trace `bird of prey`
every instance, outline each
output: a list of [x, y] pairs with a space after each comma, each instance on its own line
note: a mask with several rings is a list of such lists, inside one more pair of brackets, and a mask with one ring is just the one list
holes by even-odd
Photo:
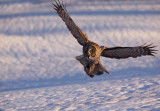
[[80, 28], [77, 26], [68, 13], [66, 9], [66, 7], [63, 3], [63, 0], [61, 4], [59, 1], [55, 2], [51, 4], [53, 4], [53, 7], [58, 14], [65, 23], [70, 32], [71, 32], [75, 39], [77, 39], [78, 43], [83, 46], [83, 54], [79, 56], [75, 57], [84, 67], [84, 72], [85, 70], [86, 74], [92, 78], [96, 75], [100, 75], [104, 73], [105, 72], [109, 74], [110, 74], [104, 67], [101, 63], [100, 60], [100, 56], [106, 57], [108, 58], [123, 59], [131, 57], [136, 58], [136, 57], [145, 56], [147, 55], [154, 56], [154, 54], [157, 50], [153, 49], [156, 47], [151, 45], [153, 44], [148, 45], [144, 44], [136, 47], [110, 47], [100, 46], [96, 43], [89, 40], [86, 34], [82, 32]]

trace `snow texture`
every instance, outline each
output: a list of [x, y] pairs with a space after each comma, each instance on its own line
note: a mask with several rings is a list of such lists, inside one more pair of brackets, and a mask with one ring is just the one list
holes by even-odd
[[[72, 36], [63, 22], [53, 9], [52, 4], [53, 0], [0, 0], [0, 82], [0, 111], [25, 110], [55, 110], [77, 110], [81, 111], [84, 110], [88, 111], [99, 110], [103, 111], [114, 110], [136, 110], [147, 111], [145, 110], [160, 111], [160, 53], [158, 51], [155, 57], [148, 56], [139, 58], [133, 58], [118, 60], [101, 57], [102, 64], [111, 72], [111, 76], [106, 74], [90, 79], [85, 73], [82, 66], [74, 57], [82, 54], [82, 48]], [[85, 33], [87, 34], [90, 40], [94, 41], [100, 45], [104, 45], [109, 47], [120, 46], [137, 46], [146, 43], [156, 45], [156, 49], [160, 49], [160, 0], [63, 0], [66, 4], [69, 13], [75, 22], [81, 29]]]

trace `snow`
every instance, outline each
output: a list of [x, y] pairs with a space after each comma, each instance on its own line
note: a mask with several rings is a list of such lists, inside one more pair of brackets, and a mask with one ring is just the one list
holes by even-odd
[[128, 78], [121, 80], [104, 80], [78, 84], [66, 85], [51, 87], [38, 88], [23, 90], [5, 92], [1, 92], [0, 97], [2, 98], [1, 101], [1, 107], [2, 109], [13, 110], [35, 110], [39, 111], [44, 110], [55, 110], [53, 111], [60, 110], [66, 110], [72, 111], [70, 110], [83, 111], [81, 110], [90, 111], [96, 110], [100, 111], [113, 110], [138, 110], [145, 111], [149, 110], [158, 111], [160, 108], [160, 91], [159, 87], [160, 81], [160, 75], [153, 77], [147, 77], [141, 78], [137, 77], [133, 78]]
[[[96, 110], [142, 110], [140, 111], [152, 110], [156, 111], [160, 110], [160, 84], [160, 68], [160, 53], [158, 51], [155, 57], [150, 57], [132, 58], [121, 60], [110, 59], [102, 57], [101, 61], [106, 68], [112, 73], [109, 75], [105, 74], [101, 76], [97, 76], [91, 80], [85, 73], [81, 65], [74, 57], [82, 54], [82, 48], [72, 36], [62, 21], [52, 8], [51, 3], [54, 1], [46, 0], [29, 0], [25, 1], [21, 0], [1, 0], [0, 3], [0, 80], [0, 110], [10, 111], [11, 110], [81, 110], [85, 110], [89, 111]], [[79, 1], [73, 0], [63, 0], [67, 5], [67, 9], [74, 21], [88, 36], [90, 40], [95, 41], [100, 45], [104, 45], [109, 47], [118, 46], [134, 46], [141, 45], [145, 43], [156, 45], [156, 49], [160, 49], [160, 0], [133, 0], [123, 0], [119, 1], [115, 0], [83, 0]]]

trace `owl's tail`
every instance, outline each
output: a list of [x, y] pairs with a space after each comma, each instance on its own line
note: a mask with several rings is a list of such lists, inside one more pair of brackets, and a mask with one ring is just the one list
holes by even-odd
[[[88, 71], [89, 70], [92, 66], [91, 64], [91, 67], [90, 66], [91, 63], [82, 55], [79, 56], [74, 57], [84, 66], [85, 73], [86, 72], [90, 77], [94, 77], [94, 75], [101, 75], [105, 72], [109, 74], [110, 74], [110, 72], [106, 70], [104, 66], [100, 63], [100, 60], [97, 65], [96, 63], [94, 67], [94, 68], [90, 74]], [[88, 68], [88, 70], [85, 69]]]

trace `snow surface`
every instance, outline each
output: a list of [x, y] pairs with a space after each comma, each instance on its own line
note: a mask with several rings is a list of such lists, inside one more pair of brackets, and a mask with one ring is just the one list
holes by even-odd
[[[110, 59], [101, 57], [101, 61], [106, 68], [111, 72], [111, 76], [106, 74], [90, 79], [85, 73], [81, 65], [74, 57], [82, 54], [82, 48], [72, 36], [65, 25], [52, 8], [52, 0], [0, 0], [0, 81], [0, 110], [4, 110], [8, 111], [15, 110], [65, 110], [105, 110], [139, 110], [143, 111], [150, 110], [156, 111], [160, 110], [160, 53], [158, 51], [155, 57], [132, 58], [120, 60]], [[160, 49], [160, 0], [86, 0], [64, 0], [67, 6], [67, 10], [75, 22], [88, 36], [90, 40], [95, 41], [99, 44], [110, 47], [117, 46], [137, 46], [146, 43], [152, 43], [157, 46], [156, 49]]]
[[159, 87], [160, 81], [160, 76], [156, 76], [154, 77], [150, 77], [138, 78], [140, 77], [129, 78], [121, 80], [103, 80], [96, 82], [83, 83], [79, 84], [66, 85], [51, 87], [37, 88], [33, 89], [21, 90], [5, 92], [1, 92], [0, 96], [1, 98], [1, 107], [2, 109], [13, 110], [29, 110], [27, 111], [35, 110], [39, 111], [44, 110], [54, 110], [52, 111], [61, 110], [73, 110], [78, 111], [76, 110], [82, 111], [86, 110], [87, 111], [92, 111], [96, 110], [100, 111], [117, 110], [121, 111], [124, 110], [130, 110], [145, 111], [149, 110], [158, 111], [160, 108], [160, 91]]

